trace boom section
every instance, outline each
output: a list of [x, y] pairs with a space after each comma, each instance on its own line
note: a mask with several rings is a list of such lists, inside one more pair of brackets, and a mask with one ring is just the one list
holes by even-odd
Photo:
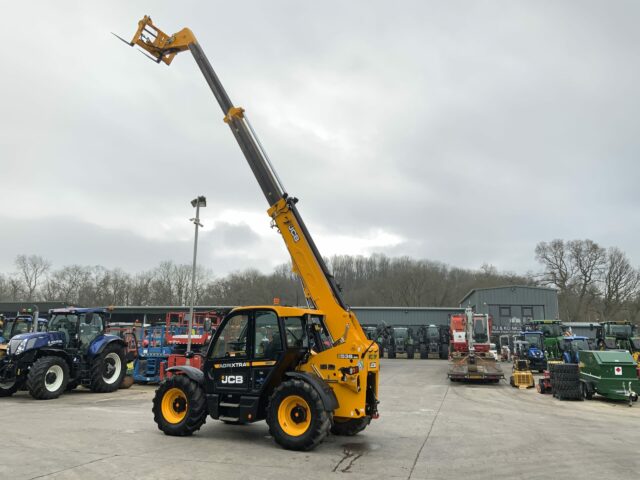
[[[350, 317], [359, 326], [355, 317], [349, 310], [335, 281], [318, 250], [295, 205], [298, 200], [288, 195], [246, 117], [244, 109], [234, 106], [208, 59], [191, 31], [185, 28], [169, 36], [154, 26], [150, 17], [146, 15], [138, 24], [138, 28], [131, 42], [126, 42], [132, 46], [137, 45], [147, 52], [149, 57], [157, 63], [162, 62], [169, 65], [178, 53], [189, 50], [192, 54], [225, 116], [223, 121], [228, 124], [250, 167], [270, 207], [268, 211], [284, 240], [292, 259], [294, 271], [300, 276], [310, 306], [325, 311], [328, 317]], [[344, 334], [339, 328], [344, 328], [344, 318], [332, 325], [330, 321], [328, 326], [334, 339]]]

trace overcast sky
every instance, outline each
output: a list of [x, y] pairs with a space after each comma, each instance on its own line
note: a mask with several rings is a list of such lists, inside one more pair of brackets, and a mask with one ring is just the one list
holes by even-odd
[[268, 206], [190, 53], [180, 54], [169, 67], [155, 64], [113, 37], [111, 30], [129, 40], [144, 13], [168, 34], [190, 26], [236, 105], [244, 107], [289, 193], [300, 198], [299, 208], [323, 255], [384, 253], [436, 260], [473, 269], [485, 263], [520, 273], [538, 269], [533, 250], [541, 240], [587, 238], [626, 250], [635, 266], [640, 263], [639, 113], [640, 109], [640, 3], [633, 1], [376, 2], [372, 1], [100, 2], [1, 2], [0, 28], [4, 39], [0, 79], [0, 271], [10, 272], [16, 254], [39, 254], [51, 260], [56, 268], [73, 263], [121, 268], [133, 272], [151, 268], [163, 260], [190, 263], [193, 234], [190, 200], [201, 193], [207, 197], [199, 262], [219, 275], [253, 266], [266, 272], [289, 258], [277, 232], [269, 228]]

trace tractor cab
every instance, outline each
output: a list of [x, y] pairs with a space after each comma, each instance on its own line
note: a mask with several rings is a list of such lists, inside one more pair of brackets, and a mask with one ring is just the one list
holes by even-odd
[[86, 351], [93, 340], [105, 332], [104, 309], [77, 308], [79, 309], [54, 309], [48, 326], [49, 332], [61, 332], [64, 344], [64, 348], [74, 349]]
[[581, 336], [564, 336], [559, 343], [559, 348], [561, 353], [561, 357], [564, 363], [579, 363], [580, 359], [579, 351], [589, 350], [589, 346], [587, 337]]
[[[2, 333], [0, 336], [0, 343], [6, 343], [12, 338], [17, 335], [31, 332], [32, 328], [33, 319], [32, 315], [20, 315], [16, 317], [5, 318]], [[47, 320], [43, 318], [39, 318], [37, 331], [42, 332], [47, 330]]]

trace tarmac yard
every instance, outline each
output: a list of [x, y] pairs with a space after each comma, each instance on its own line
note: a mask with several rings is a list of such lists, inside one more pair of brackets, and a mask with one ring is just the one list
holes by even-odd
[[539, 395], [534, 389], [520, 390], [508, 386], [509, 363], [501, 364], [508, 380], [496, 385], [451, 384], [446, 376], [447, 362], [438, 360], [382, 360], [380, 419], [356, 437], [330, 437], [313, 452], [293, 452], [280, 449], [269, 436], [265, 421], [246, 426], [232, 426], [210, 419], [192, 438], [167, 437], [156, 428], [150, 408], [155, 386], [137, 386], [111, 394], [94, 394], [81, 388], [52, 401], [34, 401], [25, 391], [1, 400], [3, 434], [0, 440], [0, 479], [60, 478], [65, 479], [121, 478], [150, 479], [234, 479], [269, 478], [321, 479], [342, 476], [353, 479], [455, 479], [635, 478], [640, 470], [640, 402], [630, 409], [626, 404], [599, 400], [581, 402], [556, 400], [549, 395]]

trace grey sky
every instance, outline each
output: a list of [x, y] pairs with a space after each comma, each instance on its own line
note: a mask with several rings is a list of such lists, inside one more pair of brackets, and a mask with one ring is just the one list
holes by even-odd
[[190, 199], [199, 194], [207, 195], [201, 262], [219, 275], [252, 266], [267, 271], [288, 257], [266, 214], [267, 205], [191, 55], [181, 53], [170, 67], [154, 64], [110, 35], [111, 30], [129, 39], [142, 15], [149, 14], [160, 28], [171, 33], [187, 25], [194, 31], [235, 104], [244, 107], [290, 193], [301, 198], [300, 209], [323, 255], [384, 253], [439, 260], [456, 266], [476, 268], [485, 262], [517, 272], [537, 269], [532, 252], [538, 240], [590, 238], [605, 246], [619, 246], [639, 264], [640, 197], [638, 153], [640, 6], [637, 2], [536, 1], [472, 2], [302, 2], [293, 0], [272, 2], [160, 2], [1, 2], [0, 31], [11, 41], [2, 58], [0, 137], [1, 219], [0, 271], [9, 271], [17, 253], [42, 254], [59, 267], [69, 263], [98, 264], [137, 272], [167, 260], [190, 262], [192, 234]]

